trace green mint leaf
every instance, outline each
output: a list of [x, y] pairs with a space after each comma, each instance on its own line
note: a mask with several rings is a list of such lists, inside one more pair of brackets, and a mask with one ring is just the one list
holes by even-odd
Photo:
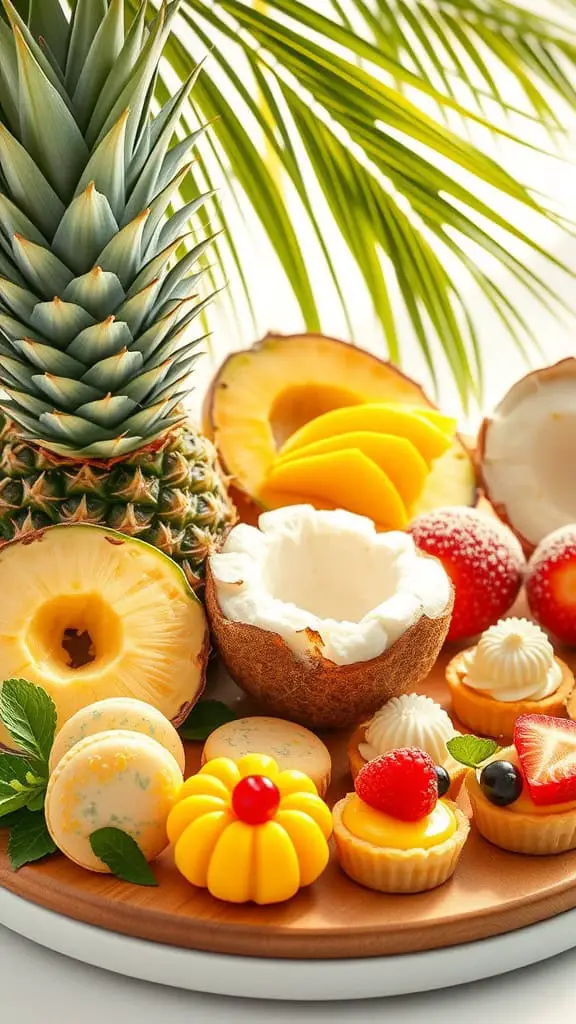
[[26, 803], [26, 808], [32, 812], [42, 811], [44, 807], [46, 794], [46, 788], [43, 787], [30, 795]]
[[56, 727], [56, 709], [53, 701], [43, 689], [24, 679], [9, 679], [2, 684], [0, 692], [0, 718], [19, 749], [42, 764], [47, 764], [54, 738]]
[[500, 748], [495, 741], [470, 735], [464, 735], [451, 738], [447, 743], [447, 748], [451, 756], [458, 762], [470, 767], [476, 767], [487, 759], [494, 755]]
[[12, 826], [8, 843], [8, 854], [12, 870], [17, 870], [26, 864], [40, 859], [55, 852], [57, 848], [48, 831], [43, 814], [26, 811], [21, 814]]
[[27, 761], [22, 756], [5, 753], [0, 753], [0, 819], [6, 815], [23, 807], [33, 811], [39, 810], [43, 807], [48, 778], [36, 774]]
[[111, 827], [106, 827], [97, 830], [90, 835], [90, 843], [93, 853], [108, 866], [113, 874], [122, 880], [144, 886], [157, 886], [158, 884], [142, 852], [133, 838], [125, 832], [119, 829]]
[[26, 807], [29, 796], [27, 792], [18, 793], [12, 792], [12, 796], [0, 796], [0, 823], [2, 823], [5, 816], [12, 814], [12, 813]]
[[28, 811], [23, 808], [8, 813], [1, 817], [0, 818], [0, 830], [10, 829], [24, 817], [28, 815]]
[[235, 720], [237, 716], [226, 704], [216, 700], [204, 700], [196, 704], [183, 724], [179, 727], [179, 733], [183, 739], [194, 741], [204, 741], [218, 727], [228, 722]]

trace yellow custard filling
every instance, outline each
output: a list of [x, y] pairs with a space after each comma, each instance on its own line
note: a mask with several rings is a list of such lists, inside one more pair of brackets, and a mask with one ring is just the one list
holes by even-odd
[[440, 844], [453, 836], [457, 829], [457, 818], [450, 806], [443, 800], [439, 800], [433, 811], [420, 821], [409, 822], [401, 821], [371, 807], [354, 794], [343, 807], [342, 821], [345, 826], [355, 837], [380, 847], [400, 850], [427, 849]]
[[[517, 813], [546, 816], [574, 811], [576, 811], [576, 801], [567, 802], [559, 804], [541, 805], [537, 805], [531, 798], [526, 783], [519, 798], [511, 804], [507, 805], [504, 809]], [[493, 760], [502, 760], [509, 761], [519, 768], [519, 758], [515, 746], [511, 746], [501, 750], [494, 756]]]

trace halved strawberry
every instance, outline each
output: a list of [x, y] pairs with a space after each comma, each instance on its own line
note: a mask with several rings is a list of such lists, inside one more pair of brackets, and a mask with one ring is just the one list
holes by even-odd
[[576, 800], [576, 722], [542, 715], [521, 715], [516, 722], [514, 733], [514, 744], [518, 753], [521, 767], [532, 801], [538, 805], [548, 805], [564, 803]]

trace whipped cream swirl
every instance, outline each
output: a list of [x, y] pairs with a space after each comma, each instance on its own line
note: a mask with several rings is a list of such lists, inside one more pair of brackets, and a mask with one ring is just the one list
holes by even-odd
[[366, 742], [359, 744], [360, 753], [368, 761], [389, 751], [403, 747], [417, 747], [427, 752], [437, 764], [445, 764], [449, 756], [445, 743], [457, 734], [447, 713], [429, 697], [417, 694], [407, 694], [390, 699], [371, 719], [366, 730]]
[[496, 700], [506, 702], [525, 700], [541, 700], [556, 692], [562, 680], [562, 671], [554, 656], [553, 648], [546, 635], [535, 623], [523, 618], [509, 618], [500, 621], [484, 633], [470, 658], [464, 682], [466, 686], [482, 692]]

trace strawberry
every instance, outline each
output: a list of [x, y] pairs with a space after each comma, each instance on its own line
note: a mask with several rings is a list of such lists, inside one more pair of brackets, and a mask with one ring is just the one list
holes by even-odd
[[529, 561], [526, 584], [526, 593], [531, 613], [539, 624], [551, 632], [560, 640], [568, 644], [576, 644], [576, 525], [568, 525], [553, 532], [539, 544]]
[[433, 760], [427, 753], [417, 748], [399, 748], [378, 757], [364, 765], [358, 774], [355, 783], [355, 790], [360, 799], [373, 808], [405, 821], [414, 821], [422, 819], [434, 809], [438, 798], [438, 781]]
[[561, 719], [543, 715], [520, 715], [516, 722], [514, 733], [514, 744], [518, 753], [521, 767], [531, 798], [535, 804], [547, 806], [576, 800], [576, 723], [568, 719]]
[[500, 619], [509, 609], [516, 597], [521, 585], [525, 561], [520, 544], [510, 530], [492, 515], [470, 508], [454, 506], [427, 512], [415, 518], [409, 528], [418, 548], [436, 557], [441, 561], [455, 588], [454, 610], [447, 639], [453, 641], [475, 636]]

